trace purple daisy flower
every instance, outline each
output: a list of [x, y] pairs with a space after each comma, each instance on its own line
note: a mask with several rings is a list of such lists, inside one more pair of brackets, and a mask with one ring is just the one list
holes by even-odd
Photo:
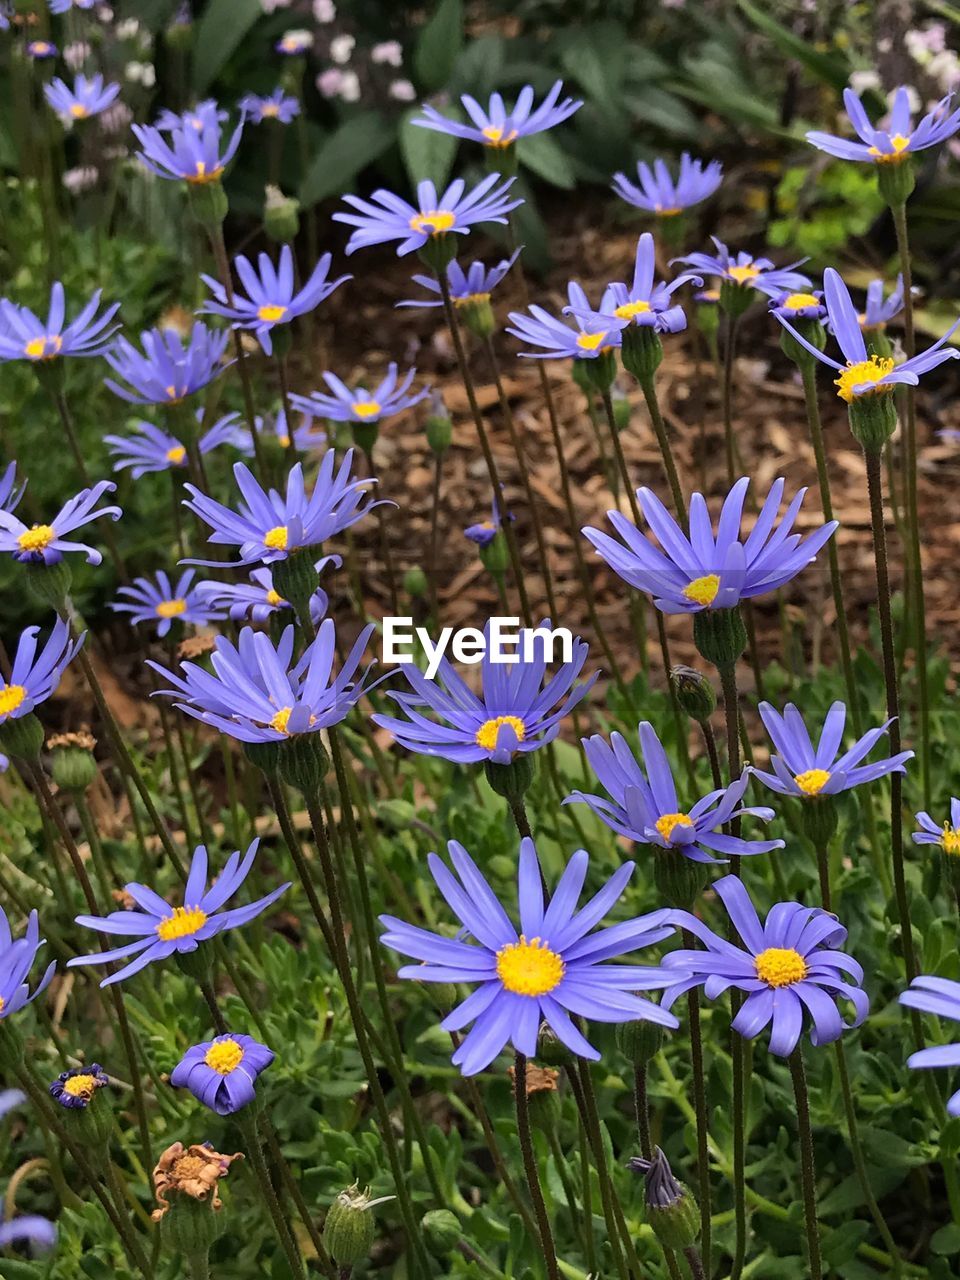
[[520, 356], [545, 359], [596, 359], [612, 349], [620, 347], [622, 330], [630, 324], [630, 320], [607, 313], [601, 314], [592, 308], [582, 286], [571, 281], [568, 285], [568, 306], [564, 308], [564, 314], [573, 317], [574, 325], [556, 318], [543, 308], [534, 304], [529, 306], [529, 313], [511, 312], [509, 318], [513, 327], [507, 326], [506, 331], [522, 341], [543, 349], [539, 351], [521, 351]]
[[508, 111], [500, 93], [492, 93], [486, 110], [470, 95], [462, 94], [460, 100], [472, 122], [472, 126], [449, 118], [429, 104], [422, 105], [423, 118], [412, 119], [413, 124], [458, 138], [477, 142], [489, 148], [503, 150], [513, 145], [518, 139], [546, 131], [568, 119], [583, 105], [582, 101], [568, 97], [560, 100], [563, 84], [561, 80], [557, 80], [539, 107], [534, 108], [535, 90], [530, 84], [521, 89], [513, 109]]
[[795, 321], [799, 319], [824, 321], [828, 313], [823, 302], [823, 293], [819, 289], [801, 292], [785, 291], [771, 299], [770, 309], [777, 317]]
[[784, 847], [784, 840], [746, 840], [721, 833], [719, 829], [732, 819], [747, 815], [769, 822], [776, 814], [768, 807], [740, 807], [750, 779], [748, 771], [730, 786], [709, 792], [687, 811], [681, 810], [669, 761], [652, 724], [643, 721], [637, 729], [644, 764], [642, 768], [622, 735], [612, 732], [609, 744], [600, 734], [582, 740], [589, 764], [610, 798], [574, 791], [563, 803], [584, 802], [611, 829], [637, 842], [677, 850], [692, 862], [717, 863], [709, 851], [720, 853], [724, 858], [764, 853]]
[[959, 318], [941, 338], [925, 351], [897, 364], [892, 357], [883, 357], [868, 351], [857, 312], [846, 286], [838, 272], [828, 267], [824, 273], [823, 285], [830, 329], [836, 338], [846, 363], [842, 364], [823, 353], [806, 339], [782, 316], [777, 317], [792, 336], [818, 360], [836, 370], [840, 376], [835, 380], [839, 397], [848, 403], [863, 396], [892, 393], [896, 384], [917, 385], [921, 376], [947, 360], [960, 357], [960, 350], [944, 346], [960, 325]]
[[120, 83], [104, 84], [104, 76], [97, 74], [88, 79], [84, 74], [77, 74], [72, 88], [60, 78], [55, 78], [42, 89], [49, 104], [56, 113], [69, 122], [92, 117], [104, 111], [114, 100], [120, 92]]
[[294, 29], [286, 32], [274, 46], [277, 51], [286, 56], [293, 57], [300, 56], [310, 51], [314, 43], [314, 36], [310, 31], [301, 29]]
[[[960, 983], [940, 977], [920, 975], [913, 980], [909, 989], [899, 996], [900, 1004], [920, 1011], [960, 1021]], [[960, 1044], [955, 1043], [926, 1048], [913, 1053], [907, 1060], [907, 1067], [923, 1069], [960, 1066]], [[947, 1100], [947, 1111], [952, 1116], [960, 1116], [960, 1089]]]
[[251, 93], [246, 94], [239, 102], [240, 109], [252, 124], [260, 124], [267, 120], [273, 120], [283, 124], [290, 124], [300, 113], [300, 104], [296, 97], [286, 94], [282, 86], [278, 86], [268, 96], [262, 96]]
[[82, 10], [89, 10], [93, 8], [98, 0], [48, 0], [49, 5], [49, 9], [52, 14], [61, 14], [69, 12], [72, 6]]
[[[147, 421], [141, 420], [132, 424], [136, 435], [125, 437], [107, 434], [103, 438], [115, 460], [114, 472], [129, 468], [134, 480], [145, 474], [188, 468], [187, 447], [176, 437]], [[240, 415], [234, 411], [219, 418], [210, 429], [199, 437], [198, 444], [199, 452], [203, 455], [224, 444], [239, 445], [244, 432], [238, 425]], [[206, 413], [201, 407], [195, 414], [198, 425], [202, 425]]]
[[112, 304], [98, 317], [101, 293], [98, 289], [73, 321], [65, 325], [65, 297], [63, 285], [56, 281], [51, 288], [49, 309], [46, 321], [42, 321], [31, 311], [3, 297], [0, 302], [0, 361], [13, 360], [48, 361], [58, 357], [73, 356], [94, 356], [102, 353], [119, 326], [107, 327], [119, 309], [119, 303]]
[[229, 331], [215, 332], [200, 321], [193, 325], [187, 346], [176, 330], [155, 328], [141, 333], [142, 354], [122, 335], [106, 354], [106, 360], [119, 377], [129, 384], [127, 388], [109, 377], [104, 383], [119, 397], [132, 404], [176, 404], [187, 396], [205, 387], [223, 372], [233, 362], [224, 362], [223, 357], [229, 338]]
[[[861, 986], [864, 972], [855, 959], [839, 950], [848, 933], [835, 916], [821, 909], [787, 901], [774, 905], [762, 925], [746, 890], [738, 878], [729, 874], [713, 884], [743, 945], [739, 947], [716, 934], [699, 919], [685, 910], [668, 913], [669, 921], [691, 932], [705, 944], [706, 950], [676, 950], [663, 958], [663, 966], [688, 973], [666, 991], [661, 1003], [669, 1009], [681, 994], [701, 984], [708, 999], [715, 1000], [731, 987], [748, 994], [732, 1023], [733, 1029], [750, 1040], [772, 1023], [769, 1051], [784, 1058], [794, 1051], [804, 1029], [805, 1016], [810, 1016], [810, 1042], [817, 1047], [837, 1040], [844, 1030], [859, 1026], [868, 1015], [869, 1001]], [[835, 1003], [838, 996], [852, 1003], [854, 1020], [846, 1023]]]
[[194, 626], [204, 626], [213, 621], [222, 619], [225, 615], [214, 606], [209, 594], [192, 585], [195, 571], [188, 568], [174, 584], [165, 571], [157, 571], [154, 580], [144, 577], [136, 578], [131, 585], [119, 587], [119, 593], [128, 600], [112, 602], [109, 607], [114, 611], [129, 614], [132, 624], [147, 623], [156, 626], [158, 638], [163, 638], [168, 634], [174, 622], [188, 623]]
[[767, 258], [756, 258], [742, 251], [734, 256], [724, 243], [715, 237], [711, 237], [717, 251], [714, 255], [697, 252], [675, 260], [696, 270], [744, 288], [751, 288], [770, 297], [774, 297], [786, 292], [808, 289], [811, 284], [810, 278], [794, 269], [807, 260], [801, 259], [785, 268], [778, 268]]
[[110, 1083], [109, 1078], [98, 1062], [63, 1071], [49, 1086], [49, 1093], [58, 1104], [66, 1109], [85, 1109], [100, 1088], [107, 1087]]
[[85, 552], [88, 564], [99, 565], [102, 560], [101, 553], [89, 545], [69, 540], [66, 536], [94, 519], [108, 515], [116, 521], [123, 513], [119, 506], [105, 506], [95, 511], [96, 505], [104, 494], [114, 492], [116, 486], [111, 481], [101, 481], [89, 489], [85, 489], [65, 503], [58, 514], [48, 523], [27, 525], [11, 512], [0, 510], [0, 552], [11, 552], [16, 560], [25, 563], [50, 565], [59, 562], [65, 552]]
[[925, 114], [914, 129], [911, 115], [909, 90], [903, 85], [895, 91], [887, 129], [877, 129], [872, 125], [859, 97], [849, 88], [845, 89], [843, 97], [849, 119], [861, 141], [857, 143], [818, 131], [807, 132], [805, 139], [817, 148], [837, 158], [877, 164], [899, 163], [912, 153], [937, 145], [955, 134], [960, 127], [960, 110], [950, 110], [954, 94], [949, 94], [938, 102], [934, 109]]
[[132, 882], [124, 887], [139, 909], [115, 911], [106, 917], [80, 915], [75, 919], [78, 924], [105, 934], [134, 936], [135, 940], [111, 950], [70, 958], [68, 967], [103, 964], [135, 956], [131, 962], [101, 981], [101, 988], [129, 978], [153, 962], [196, 950], [200, 944], [225, 931], [242, 926], [261, 914], [291, 886], [288, 882], [247, 906], [221, 910], [243, 883], [253, 866], [260, 840], [255, 838], [243, 856], [238, 850], [232, 853], [211, 887], [207, 890], [208, 860], [206, 848], [201, 845], [194, 852], [181, 906], [172, 906], [147, 886]]
[[872, 280], [867, 286], [864, 310], [858, 314], [858, 322], [862, 330], [867, 333], [885, 328], [887, 324], [903, 310], [904, 300], [903, 277], [898, 273], [895, 289], [884, 299], [885, 282], [881, 279]]
[[492, 172], [467, 193], [464, 179], [455, 179], [440, 196], [431, 180], [420, 181], [417, 188], [418, 207], [384, 189], [376, 190], [369, 201], [348, 194], [342, 197], [357, 213], [335, 212], [332, 219], [354, 227], [346, 250], [349, 255], [359, 249], [396, 240], [400, 242], [397, 252], [399, 257], [420, 249], [432, 239], [452, 233], [467, 234], [474, 224], [486, 222], [508, 223], [508, 213], [523, 203], [522, 199], [509, 200], [507, 194], [514, 181], [512, 177], [505, 179]]
[[[19, 1243], [30, 1243], [42, 1249], [50, 1249], [55, 1245], [57, 1237], [57, 1228], [48, 1220], [36, 1215], [21, 1215], [4, 1221], [0, 1225], [0, 1249], [5, 1249]], [[0, 1092], [0, 1122], [14, 1108], [25, 1102], [25, 1095], [17, 1089], [8, 1089]]]
[[920, 845], [937, 845], [947, 854], [953, 856], [960, 855], [960, 799], [953, 797], [950, 803], [950, 821], [940, 825], [935, 822], [929, 813], [922, 811], [914, 815], [921, 829], [912, 834], [913, 843]]
[[76, 655], [84, 641], [85, 633], [75, 641], [71, 640], [70, 627], [65, 620], [58, 618], [39, 657], [37, 651], [40, 628], [36, 626], [27, 627], [21, 634], [8, 683], [0, 679], [0, 727], [10, 719], [18, 719], [31, 713], [35, 706], [48, 699], [57, 687], [64, 671]]
[[772, 773], [754, 768], [755, 775], [769, 788], [781, 794], [804, 798], [836, 794], [894, 772], [905, 773], [905, 762], [913, 758], [914, 751], [904, 751], [893, 757], [865, 765], [859, 764], [889, 729], [889, 720], [865, 734], [847, 751], [838, 757], [848, 710], [842, 701], [835, 701], [825, 717], [818, 744], [815, 750], [799, 709], [794, 704], [786, 704], [782, 717], [769, 702], [761, 702], [759, 708], [761, 719], [778, 753], [771, 756]]
[[134, 124], [131, 128], [141, 147], [136, 157], [150, 172], [164, 179], [185, 181], [193, 185], [204, 185], [219, 181], [238, 148], [243, 130], [243, 120], [239, 123], [225, 147], [222, 140], [220, 124], [214, 113], [203, 117], [200, 129], [186, 125], [169, 130], [169, 140], [158, 127]]
[[321, 623], [316, 638], [296, 661], [294, 657], [295, 627], [285, 628], [276, 647], [265, 633], [243, 627], [236, 646], [223, 636], [217, 638], [210, 662], [214, 673], [192, 662], [181, 663], [182, 677], [151, 661], [150, 665], [174, 686], [157, 692], [178, 700], [175, 705], [187, 714], [244, 743], [283, 742], [295, 735], [315, 733], [341, 722], [367, 690], [371, 666], [354, 680], [374, 626], [365, 626], [344, 661], [337, 676], [333, 677], [336, 637], [334, 621], [328, 618]]
[[236, 295], [229, 302], [224, 286], [207, 274], [201, 277], [213, 295], [200, 309], [201, 313], [218, 315], [233, 322], [232, 328], [252, 330], [266, 353], [272, 354], [272, 330], [278, 325], [287, 324], [296, 317], [311, 312], [343, 283], [353, 277], [346, 274], [332, 281], [328, 279], [333, 256], [328, 252], [321, 257], [310, 277], [299, 291], [295, 287], [293, 254], [289, 245], [284, 245], [280, 252], [278, 267], [274, 267], [268, 254], [260, 253], [258, 260], [258, 272], [245, 256], [234, 257], [234, 265], [248, 296]]
[[207, 99], [200, 102], [193, 108], [180, 113], [165, 108], [155, 120], [154, 128], [164, 132], [191, 129], [199, 133], [209, 126], [215, 127], [227, 120], [228, 112], [219, 108], [215, 100]]
[[[231, 620], [263, 623], [279, 610], [292, 610], [293, 606], [276, 591], [270, 569], [264, 567], [252, 570], [249, 583], [233, 584], [206, 581], [198, 584], [196, 590], [214, 609], [226, 609]], [[326, 615], [329, 605], [327, 593], [318, 587], [310, 599], [311, 620], [318, 626]], [[315, 566], [318, 575], [330, 562], [337, 569], [343, 563], [339, 556], [332, 555], [320, 559]]]
[[614, 191], [623, 199], [635, 207], [662, 217], [674, 216], [710, 197], [721, 184], [723, 173], [721, 162], [712, 161], [707, 164], [685, 152], [681, 155], [678, 177], [673, 179], [665, 162], [657, 158], [651, 167], [641, 160], [637, 165], [639, 186], [632, 182], [621, 171], [615, 174], [612, 181]]
[[[488, 546], [502, 529], [502, 521], [498, 503], [494, 501], [491, 506], [491, 515], [489, 519], [464, 528], [464, 535], [471, 541], [481, 548]], [[512, 513], [507, 513], [507, 518], [512, 522], [515, 518]]]
[[39, 61], [52, 59], [57, 57], [59, 52], [57, 46], [49, 41], [41, 40], [29, 41], [25, 48], [28, 56], [33, 59]]
[[188, 1088], [201, 1103], [220, 1116], [233, 1114], [254, 1101], [256, 1079], [275, 1059], [274, 1052], [248, 1035], [227, 1033], [189, 1049], [170, 1075], [170, 1084], [176, 1088]]
[[811, 563], [838, 526], [838, 521], [829, 522], [805, 538], [792, 531], [807, 489], [800, 489], [777, 526], [776, 522], [785, 487], [784, 479], [775, 480], [748, 536], [741, 541], [741, 520], [749, 479], [740, 478], [724, 500], [715, 536], [705, 499], [699, 492], [692, 495], [689, 511], [690, 536], [686, 536], [655, 494], [645, 487], [636, 491], [643, 513], [664, 550], [657, 550], [632, 522], [615, 510], [607, 515], [623, 542], [587, 526], [582, 531], [603, 559], [625, 582], [652, 595], [657, 608], [666, 613], [696, 613], [706, 609], [732, 609], [742, 600], [759, 596], [786, 584]]
[[[598, 677], [598, 671], [574, 689], [589, 653], [588, 645], [579, 638], [574, 639], [572, 658], [545, 682], [549, 620], [535, 629], [521, 629], [516, 662], [493, 661], [490, 622], [484, 627], [485, 648], [481, 666], [481, 695], [474, 694], [446, 658], [439, 659], [437, 679], [429, 679], [411, 663], [402, 668], [413, 692], [389, 691], [389, 695], [400, 707], [408, 719], [376, 714], [371, 718], [378, 726], [388, 729], [401, 745], [412, 751], [463, 763], [486, 761], [507, 765], [517, 753], [534, 752], [557, 737], [561, 719], [586, 696]], [[440, 719], [428, 719], [419, 709], [425, 707]]]
[[655, 282], [655, 247], [652, 233], [646, 232], [639, 237], [636, 253], [634, 277], [631, 284], [611, 283], [605, 289], [598, 311], [584, 315], [574, 311], [572, 306], [565, 308], [565, 312], [572, 312], [578, 321], [589, 319], [604, 323], [611, 317], [644, 327], [652, 327], [657, 332], [680, 332], [686, 328], [686, 316], [681, 306], [672, 303], [672, 293], [687, 281], [699, 286], [703, 283], [702, 278], [692, 273], [683, 273], [670, 283]]
[[330, 391], [329, 395], [316, 391], [307, 396], [293, 395], [291, 400], [295, 407], [307, 414], [322, 416], [334, 421], [355, 422], [371, 424], [396, 415], [421, 402], [429, 393], [429, 388], [424, 388], [412, 394], [408, 394], [417, 369], [410, 369], [403, 379], [398, 379], [398, 365], [391, 361], [386, 375], [372, 392], [361, 386], [351, 391], [334, 373], [326, 372], [323, 377]]
[[[447, 266], [446, 275], [452, 301], [457, 307], [488, 301], [491, 293], [502, 281], [516, 261], [521, 251], [522, 245], [511, 256], [488, 268], [479, 260], [471, 262], [465, 272], [455, 258]], [[435, 308], [443, 305], [440, 286], [435, 277], [417, 274], [411, 279], [435, 296], [427, 299], [409, 299], [397, 303], [397, 307]]]
[[23, 937], [14, 940], [7, 915], [0, 906], [0, 1020], [17, 1013], [40, 996], [52, 979], [56, 966], [55, 960], [50, 962], [32, 994], [29, 987], [29, 975], [40, 949], [46, 944], [39, 934], [38, 914], [35, 910], [30, 913]]
[[605, 960], [655, 944], [671, 934], [670, 911], [662, 910], [589, 933], [619, 900], [635, 866], [631, 861], [623, 864], [600, 891], [580, 910], [576, 909], [588, 870], [589, 855], [582, 849], [572, 855], [549, 903], [545, 903], [541, 875], [533, 840], [521, 840], [518, 879], [519, 933], [466, 849], [454, 840], [447, 847], [456, 875], [432, 852], [427, 860], [436, 885], [463, 928], [455, 939], [412, 926], [388, 914], [379, 917], [387, 932], [380, 939], [385, 946], [419, 962], [399, 969], [398, 977], [420, 981], [477, 984], [477, 988], [440, 1023], [444, 1031], [458, 1031], [471, 1022], [475, 1024], [454, 1054], [452, 1061], [468, 1077], [485, 1069], [510, 1041], [518, 1052], [533, 1058], [542, 1020], [573, 1054], [595, 1061], [601, 1057], [573, 1022], [571, 1016], [616, 1023], [641, 1020], [672, 1028], [679, 1026], [673, 1015], [634, 992], [662, 989], [674, 979], [674, 971], [659, 967], [601, 964]]
[[[205, 495], [193, 485], [184, 486], [193, 499], [185, 504], [213, 529], [208, 541], [221, 545], [240, 545], [239, 565], [282, 560], [302, 549], [314, 548], [361, 520], [376, 503], [360, 504], [372, 479], [351, 479], [353, 451], [349, 449], [337, 469], [333, 449], [324, 453], [310, 497], [306, 494], [301, 463], [296, 464], [289, 472], [285, 495], [271, 489], [266, 493], [244, 463], [235, 463], [234, 473], [242, 500], [238, 513]], [[188, 561], [189, 563], [222, 568], [223, 561]]]
[[17, 466], [16, 461], [11, 461], [0, 478], [0, 511], [11, 512], [16, 508], [20, 501], [26, 486], [24, 482], [17, 484], [16, 470]]

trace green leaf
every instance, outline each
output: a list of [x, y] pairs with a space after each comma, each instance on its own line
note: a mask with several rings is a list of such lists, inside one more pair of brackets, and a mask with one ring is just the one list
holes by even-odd
[[955, 1223], [949, 1223], [935, 1232], [930, 1241], [930, 1247], [933, 1252], [942, 1255], [951, 1255], [960, 1252], [960, 1227]]
[[432, 17], [422, 30], [414, 54], [414, 68], [421, 86], [429, 92], [434, 92], [446, 86], [464, 41], [463, 0], [440, 0]]
[[554, 186], [571, 190], [575, 185], [575, 175], [567, 155], [556, 141], [548, 133], [544, 132], [520, 140], [517, 144], [518, 159], [535, 174]]
[[377, 111], [368, 111], [350, 118], [328, 136], [314, 156], [301, 185], [298, 197], [304, 207], [309, 207], [326, 198], [342, 191], [363, 168], [379, 156], [392, 142], [393, 136], [382, 116]]
[[263, 12], [260, 0], [211, 0], [197, 26], [193, 63], [193, 85], [198, 94], [203, 93], [215, 78]]
[[846, 59], [834, 53], [822, 53], [757, 7], [749, 0], [739, 0], [739, 7], [755, 26], [772, 39], [782, 53], [797, 60], [818, 79], [830, 85], [839, 93], [847, 86], [850, 68]]
[[[413, 186], [425, 179], [431, 179], [439, 190], [445, 185], [450, 173], [457, 150], [457, 139], [449, 135], [414, 125], [411, 121], [420, 114], [420, 107], [415, 107], [406, 112], [399, 128], [399, 144], [407, 174]], [[449, 110], [443, 113], [453, 118], [459, 118], [459, 112]]]

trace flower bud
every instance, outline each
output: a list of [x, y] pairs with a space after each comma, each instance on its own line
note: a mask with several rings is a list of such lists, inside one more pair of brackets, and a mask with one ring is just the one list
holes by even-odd
[[676, 696], [677, 702], [683, 712], [696, 722], [701, 723], [708, 721], [716, 711], [717, 701], [715, 692], [708, 679], [695, 669], [679, 663], [670, 669], [670, 682]]
[[450, 446], [452, 439], [452, 421], [446, 407], [441, 393], [434, 391], [429, 398], [430, 411], [426, 420], [426, 436], [429, 447], [436, 455], [442, 455]]
[[662, 1150], [657, 1146], [652, 1161], [636, 1158], [630, 1160], [628, 1166], [632, 1170], [643, 1174], [645, 1181], [645, 1201], [647, 1221], [663, 1246], [677, 1250], [687, 1249], [694, 1244], [700, 1232], [700, 1214], [696, 1200], [687, 1187], [676, 1179]]
[[264, 206], [263, 219], [264, 228], [268, 237], [277, 243], [290, 243], [294, 241], [299, 231], [299, 221], [300, 203], [295, 198], [286, 196], [279, 187], [268, 185], [266, 189], [266, 198]]
[[404, 589], [410, 597], [421, 598], [426, 595], [429, 585], [427, 577], [422, 568], [418, 566], [413, 566], [405, 572], [403, 580]]
[[637, 1067], [643, 1067], [656, 1056], [662, 1047], [664, 1035], [663, 1028], [658, 1024], [642, 1019], [638, 1019], [616, 1025], [616, 1041], [622, 1053]]
[[653, 326], [632, 324], [622, 334], [621, 360], [624, 368], [642, 384], [649, 381], [653, 378], [663, 359], [663, 350], [661, 341]]
[[46, 746], [51, 753], [50, 762], [51, 776], [60, 790], [80, 794], [93, 784], [98, 775], [98, 767], [93, 752], [96, 742], [89, 733], [70, 733], [57, 735], [48, 740]]
[[611, 402], [613, 410], [614, 422], [618, 433], [623, 432], [630, 424], [632, 409], [629, 399], [625, 392], [615, 383], [611, 391]]
[[[545, 1132], [551, 1131], [559, 1119], [558, 1070], [548, 1066], [541, 1067], [528, 1062], [525, 1069], [525, 1088], [529, 1115], [531, 1123]], [[509, 1067], [508, 1072], [515, 1093], [516, 1085], [515, 1068]]]
[[543, 1022], [539, 1031], [536, 1056], [540, 1061], [554, 1067], [562, 1067], [570, 1064], [574, 1061], [574, 1056], [564, 1043], [557, 1036], [548, 1023]]
[[375, 1224], [371, 1208], [394, 1197], [382, 1197], [371, 1201], [369, 1191], [361, 1192], [356, 1184], [339, 1194], [328, 1211], [322, 1233], [323, 1243], [337, 1264], [343, 1267], [349, 1267], [369, 1256], [375, 1236]]
[[720, 670], [733, 665], [746, 649], [747, 637], [739, 606], [718, 609], [706, 608], [694, 614], [693, 627], [694, 641], [700, 654]]
[[426, 1246], [434, 1256], [442, 1257], [448, 1254], [462, 1238], [462, 1231], [456, 1215], [446, 1208], [426, 1212], [421, 1220], [421, 1226]]
[[488, 783], [495, 792], [509, 801], [520, 801], [528, 790], [534, 778], [534, 763], [530, 752], [515, 754], [510, 764], [500, 764], [488, 759], [484, 763], [485, 773]]

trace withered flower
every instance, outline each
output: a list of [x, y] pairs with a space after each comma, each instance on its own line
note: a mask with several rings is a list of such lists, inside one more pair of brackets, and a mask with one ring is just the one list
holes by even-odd
[[162, 1153], [154, 1170], [153, 1177], [158, 1208], [152, 1212], [153, 1221], [160, 1221], [171, 1208], [168, 1197], [174, 1194], [187, 1196], [199, 1201], [211, 1200], [211, 1210], [217, 1212], [223, 1205], [217, 1187], [218, 1181], [226, 1176], [233, 1161], [243, 1158], [242, 1152], [228, 1155], [216, 1151], [210, 1143], [193, 1144], [186, 1148], [181, 1142], [175, 1142]]

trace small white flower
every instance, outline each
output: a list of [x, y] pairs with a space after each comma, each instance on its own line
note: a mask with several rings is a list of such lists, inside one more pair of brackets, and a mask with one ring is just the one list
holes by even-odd
[[402, 46], [396, 41], [388, 41], [373, 45], [371, 52], [371, 61], [376, 64], [384, 64], [398, 68], [402, 66], [403, 60]]
[[75, 195], [88, 190], [95, 186], [99, 177], [99, 171], [94, 166], [82, 166], [69, 169], [64, 172], [62, 178], [63, 186], [71, 193]]
[[333, 62], [342, 65], [349, 62], [356, 44], [355, 38], [348, 34], [341, 34], [332, 40], [330, 46], [330, 57]]
[[141, 82], [145, 88], [151, 88], [155, 86], [156, 80], [156, 73], [154, 65], [151, 63], [142, 64], [142, 71]]
[[391, 82], [388, 91], [389, 96], [397, 101], [406, 102], [410, 102], [415, 100], [417, 95], [415, 87], [409, 80], [403, 79], [398, 79]]
[[316, 76], [316, 86], [321, 95], [326, 98], [332, 98], [339, 94], [344, 77], [344, 73], [337, 68], [330, 68]]
[[360, 98], [361, 94], [359, 77], [354, 71], [348, 71], [343, 74], [340, 89], [340, 96], [343, 101], [350, 103], [357, 102]]
[[849, 79], [850, 86], [858, 96], [868, 91], [879, 89], [881, 85], [880, 76], [874, 69], [853, 71]]
[[142, 81], [144, 70], [144, 64], [136, 61], [131, 61], [125, 66], [124, 73], [124, 77], [129, 81], [137, 83]]
[[92, 53], [91, 46], [85, 42], [74, 42], [65, 47], [63, 53], [64, 61], [72, 70], [76, 70], [83, 66]]
[[336, 7], [332, 0], [314, 0], [313, 7], [313, 13], [315, 21], [321, 24], [326, 24], [334, 21], [336, 14]]
[[140, 29], [140, 24], [138, 20], [134, 18], [129, 18], [118, 23], [116, 27], [116, 35], [119, 40], [128, 40], [134, 38], [138, 33]]

